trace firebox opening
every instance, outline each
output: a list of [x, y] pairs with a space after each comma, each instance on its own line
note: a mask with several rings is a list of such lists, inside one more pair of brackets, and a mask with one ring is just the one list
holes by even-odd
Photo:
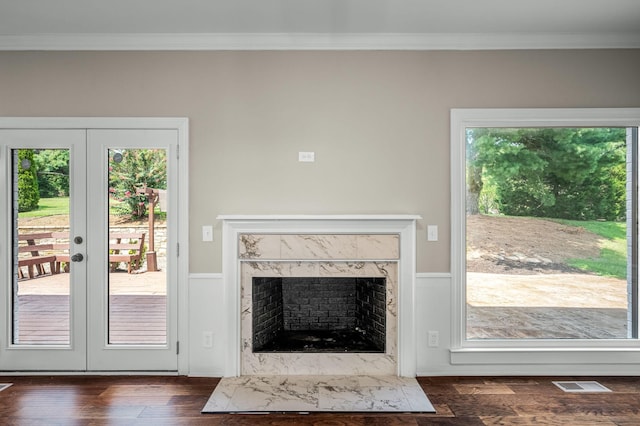
[[335, 352], [384, 353], [386, 338], [386, 279], [377, 277], [349, 277], [345, 278], [323, 277], [253, 277], [252, 285], [253, 352]]

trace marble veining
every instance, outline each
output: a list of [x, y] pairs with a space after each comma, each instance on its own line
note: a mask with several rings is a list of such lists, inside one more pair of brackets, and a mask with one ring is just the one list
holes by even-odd
[[310, 234], [308, 235], [282, 235], [281, 240], [281, 257], [286, 258], [313, 259], [357, 259], [356, 235], [322, 235]]
[[[398, 286], [397, 267], [396, 262], [384, 262], [379, 264], [375, 262], [356, 263], [308, 262], [242, 262], [241, 272], [241, 375], [287, 375], [325, 374], [358, 375], [378, 374], [389, 375], [397, 374], [397, 290]], [[384, 353], [253, 353], [252, 348], [253, 325], [252, 320], [252, 280], [253, 276], [266, 277], [296, 276], [301, 277], [319, 276], [366, 276], [386, 278], [386, 299], [387, 303], [386, 322], [386, 349]]]
[[374, 234], [365, 234], [356, 236], [357, 253], [359, 259], [399, 259], [400, 255], [399, 244], [399, 239], [398, 235]]
[[280, 259], [281, 241], [280, 235], [264, 234], [241, 234], [239, 242], [239, 257], [242, 259], [256, 259], [263, 258]]
[[[240, 371], [242, 375], [306, 375], [310, 374], [341, 375], [396, 375], [398, 370], [397, 340], [398, 336], [398, 314], [397, 305], [398, 281], [399, 235], [393, 234], [240, 234], [239, 241], [241, 299], [240, 304]], [[253, 353], [252, 294], [252, 277], [384, 277], [386, 281], [386, 337], [384, 353], [303, 353], [295, 352]]]
[[[397, 305], [398, 283], [399, 235], [395, 234], [240, 234], [238, 242], [240, 263], [241, 298], [240, 303], [240, 349], [240, 370], [242, 375], [302, 375], [311, 374], [372, 375], [396, 375], [398, 368], [397, 340], [398, 336], [398, 313]], [[253, 353], [252, 294], [252, 277], [386, 277], [386, 298], [387, 304], [385, 353]]]
[[275, 260], [282, 259], [319, 260], [317, 259], [332, 260], [398, 260], [400, 255], [399, 244], [399, 236], [395, 234], [241, 234], [239, 239], [238, 254], [240, 259], [256, 259]]
[[382, 376], [364, 375], [358, 376], [313, 375], [309, 376], [246, 376], [222, 378], [202, 411], [203, 413], [256, 412], [329, 412], [334, 411], [351, 412], [435, 412], [435, 409], [415, 379], [395, 376]]

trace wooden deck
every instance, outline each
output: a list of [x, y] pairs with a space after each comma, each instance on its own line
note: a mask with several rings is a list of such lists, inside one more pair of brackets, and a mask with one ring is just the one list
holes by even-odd
[[[117, 271], [109, 273], [110, 311], [110, 331], [109, 342], [113, 344], [161, 344], [166, 342], [166, 273], [161, 271], [151, 272], [138, 272], [130, 274], [125, 271]], [[47, 274], [31, 279], [18, 280], [16, 343], [23, 344], [67, 344], [69, 340], [69, 301], [70, 275], [67, 273]]]
[[110, 297], [110, 333], [109, 342], [113, 344], [131, 344], [135, 343], [156, 344], [166, 344], [166, 296], [162, 295], [115, 295]]
[[[133, 274], [122, 272], [109, 273], [109, 286], [111, 295], [109, 299], [109, 342], [113, 344], [160, 344], [165, 343], [167, 338], [166, 309], [167, 303], [165, 277], [164, 272], [148, 272]], [[40, 345], [45, 344], [68, 344], [70, 340], [69, 331], [69, 274], [49, 274], [33, 279], [20, 280], [16, 316], [16, 343]]]
[[69, 344], [70, 340], [69, 330], [70, 320], [68, 295], [20, 295], [18, 299], [17, 313], [14, 309], [14, 319], [17, 324], [14, 330], [14, 343], [21, 344]]
[[[160, 295], [115, 295], [110, 297], [110, 329], [109, 342], [115, 344], [146, 343], [146, 344], [165, 343], [167, 335], [166, 330], [166, 296]], [[36, 295], [31, 294], [18, 297], [18, 342], [22, 344], [69, 344], [69, 296], [63, 295]]]
[[[166, 343], [166, 295], [112, 295], [110, 299], [110, 331], [109, 342], [113, 344], [130, 344], [134, 343], [155, 344]], [[19, 326], [17, 332], [18, 338], [16, 343], [25, 344], [68, 344], [70, 339], [69, 332], [69, 295], [18, 295], [17, 317]]]

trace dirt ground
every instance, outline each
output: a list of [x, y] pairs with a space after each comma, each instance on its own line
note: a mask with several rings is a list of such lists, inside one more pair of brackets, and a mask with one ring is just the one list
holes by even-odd
[[567, 265], [566, 260], [573, 258], [590, 258], [599, 256], [601, 237], [582, 228], [564, 225], [549, 220], [521, 217], [503, 217], [475, 215], [467, 217], [467, 267], [469, 272], [520, 274], [536, 274], [581, 273], [581, 271]]
[[568, 259], [598, 257], [602, 238], [581, 228], [572, 227], [541, 219], [509, 217], [471, 216], [467, 218], [468, 270], [466, 277], [467, 323], [467, 337], [471, 339], [521, 338], [534, 339], [578, 339], [627, 338], [627, 318], [628, 300], [626, 280], [595, 275], [569, 267], [566, 263]]

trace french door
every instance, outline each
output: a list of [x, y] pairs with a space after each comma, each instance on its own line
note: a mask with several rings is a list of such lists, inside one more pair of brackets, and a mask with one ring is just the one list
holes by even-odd
[[173, 371], [178, 370], [177, 339], [177, 239], [176, 226], [178, 198], [177, 165], [178, 133], [176, 129], [87, 129], [0, 129], [1, 194], [0, 265], [0, 322], [2, 333], [0, 345], [0, 370], [47, 371]]

